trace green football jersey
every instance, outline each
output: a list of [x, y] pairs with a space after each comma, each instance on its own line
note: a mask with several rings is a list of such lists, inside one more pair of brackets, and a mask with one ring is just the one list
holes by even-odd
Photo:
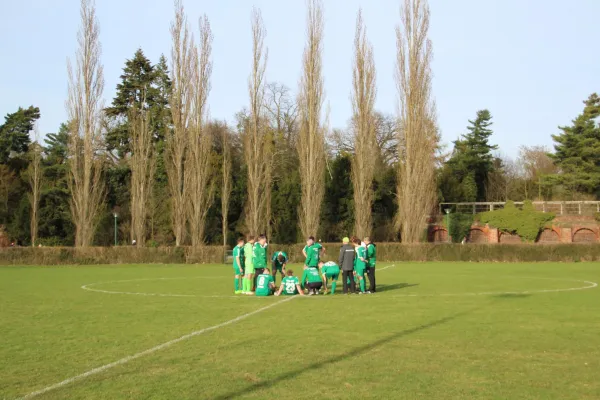
[[360, 258], [366, 259], [366, 248], [361, 246], [360, 246], [356, 248], [355, 269], [359, 269], [364, 270], [366, 267], [366, 262], [361, 260]]
[[266, 268], [267, 264], [267, 256], [266, 247], [263, 248], [260, 244], [259, 242], [255, 243], [253, 251], [254, 251], [253, 256], [254, 267], [257, 269], [264, 268]]
[[301, 282], [303, 288], [306, 283], [322, 282], [322, 279], [317, 268], [309, 268], [305, 270], [304, 271]]
[[323, 247], [320, 243], [315, 243], [311, 246], [310, 246], [306, 249], [307, 255], [307, 257], [305, 265], [309, 266], [310, 267], [317, 267], [320, 259], [320, 253]]
[[246, 243], [243, 249], [245, 261], [245, 266], [248, 267], [252, 267], [254, 266], [253, 259], [253, 245], [250, 243]]
[[[288, 262], [288, 257], [286, 253], [281, 251], [277, 251], [279, 252], [275, 252], [272, 257], [272, 261], [275, 262], [275, 267], [278, 268], [282, 268], [282, 266]], [[283, 262], [280, 262], [278, 258], [279, 258], [279, 255], [282, 255], [284, 259]]]
[[375, 267], [376, 265], [376, 247], [374, 244], [370, 243], [367, 247], [367, 251], [366, 251], [368, 262], [368, 266], [371, 267]]
[[340, 271], [339, 267], [335, 262], [331, 261], [324, 264], [321, 269], [321, 273], [327, 276], [332, 276], [339, 275]]
[[256, 290], [256, 295], [261, 296], [269, 295], [271, 293], [271, 289], [269, 285], [270, 283], [274, 283], [273, 277], [269, 274], [262, 274], [257, 277]]
[[283, 287], [282, 294], [287, 295], [293, 295], [298, 294], [297, 285], [300, 284], [299, 280], [297, 277], [293, 276], [287, 276], [282, 280], [281, 284]]
[[242, 258], [243, 248], [239, 246], [235, 246], [233, 250], [233, 267], [236, 268], [241, 268], [241, 264], [240, 266], [237, 261], [237, 257], [239, 256], [240, 260], [240, 262], [243, 262], [243, 256]]

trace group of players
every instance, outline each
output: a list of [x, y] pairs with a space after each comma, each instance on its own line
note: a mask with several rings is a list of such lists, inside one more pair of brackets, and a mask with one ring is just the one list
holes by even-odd
[[[343, 244], [340, 250], [338, 263], [331, 261], [323, 263], [322, 259], [326, 252], [325, 248], [311, 236], [302, 251], [305, 258], [303, 275], [299, 280], [292, 270], [287, 268], [289, 257], [284, 251], [275, 251], [270, 259], [272, 269], [268, 269], [267, 240], [265, 235], [261, 235], [256, 238], [249, 235], [246, 239], [240, 238], [233, 250], [234, 288], [235, 294], [254, 295], [258, 296], [283, 295], [318, 295], [322, 288], [324, 294], [328, 294], [328, 283], [331, 282], [331, 294], [335, 294], [338, 278], [342, 274], [343, 294], [354, 293], [363, 294], [376, 292], [375, 270], [376, 266], [376, 246], [367, 236], [363, 241], [355, 237], [350, 238], [346, 237], [342, 240]], [[277, 271], [281, 274], [282, 280], [278, 288], [276, 285]], [[367, 290], [365, 274], [370, 282]]]

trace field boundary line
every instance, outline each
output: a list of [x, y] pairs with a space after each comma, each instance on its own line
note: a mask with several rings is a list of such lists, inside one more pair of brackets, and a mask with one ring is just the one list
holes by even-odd
[[376, 268], [376, 272], [380, 272], [388, 269], [394, 268], [396, 265], [397, 264], [392, 264], [392, 265], [379, 269]]
[[114, 367], [122, 365], [134, 360], [167, 348], [178, 343], [225, 326], [231, 325], [276, 306], [294, 299], [296, 295], [250, 312], [219, 324], [198, 330], [140, 352], [120, 359], [114, 362], [98, 367], [76, 376], [64, 380], [60, 382], [30, 393], [17, 400], [25, 400], [30, 399], [70, 384], [76, 381], [101, 373]]

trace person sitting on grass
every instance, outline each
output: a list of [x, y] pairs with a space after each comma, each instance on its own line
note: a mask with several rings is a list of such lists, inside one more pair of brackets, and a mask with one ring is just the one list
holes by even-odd
[[282, 280], [285, 279], [286, 273], [286, 266], [288, 262], [288, 257], [286, 253], [282, 251], [278, 251], [273, 254], [272, 259], [272, 275], [276, 283], [276, 279], [277, 271], [281, 273]]
[[268, 268], [265, 268], [262, 274], [258, 275], [257, 278], [256, 290], [255, 292], [256, 296], [268, 296], [273, 295], [275, 288], [274, 280]]
[[336, 287], [337, 283], [340, 273], [340, 268], [335, 262], [331, 261], [324, 263], [321, 261], [319, 264], [323, 280], [324, 290], [324, 294], [328, 293], [327, 292], [327, 284], [328, 280], [331, 280], [331, 295], [335, 294]]
[[308, 295], [310, 296], [314, 295], [318, 295], [323, 283], [322, 279], [319, 273], [318, 267], [310, 267], [305, 269], [301, 280], [301, 288], [303, 289], [308, 288]]
[[282, 281], [278, 291], [275, 294], [275, 296], [280, 296], [281, 294], [288, 295], [296, 295], [298, 294], [302, 296], [305, 295], [301, 287], [299, 279], [293, 275], [293, 270], [289, 270], [285, 273], [287, 275]]

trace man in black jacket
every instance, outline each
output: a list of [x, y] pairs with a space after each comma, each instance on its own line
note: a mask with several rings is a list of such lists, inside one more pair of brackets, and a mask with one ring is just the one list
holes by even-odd
[[342, 268], [343, 291], [344, 295], [348, 293], [348, 280], [350, 281], [351, 293], [355, 293], [356, 290], [354, 276], [354, 268], [355, 250], [353, 246], [349, 244], [349, 238], [344, 236], [343, 241], [343, 245], [340, 250], [339, 260], [338, 265]]

